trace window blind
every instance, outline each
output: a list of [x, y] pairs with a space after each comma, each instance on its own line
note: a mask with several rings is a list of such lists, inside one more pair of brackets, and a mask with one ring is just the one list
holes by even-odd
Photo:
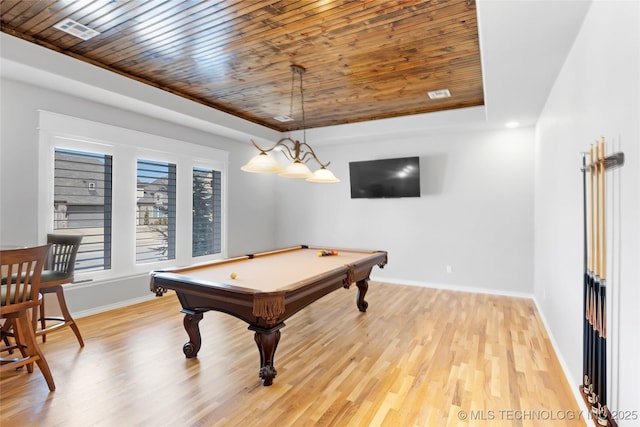
[[53, 226], [54, 232], [64, 234], [82, 234], [83, 238], [76, 260], [76, 271], [106, 270], [111, 268], [112, 214], [112, 156], [104, 154], [85, 152], [55, 148], [54, 180], [54, 222]]

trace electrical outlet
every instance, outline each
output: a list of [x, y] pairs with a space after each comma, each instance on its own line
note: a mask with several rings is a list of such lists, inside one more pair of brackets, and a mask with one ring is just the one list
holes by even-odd
[[446, 272], [448, 273], [452, 273], [452, 266], [450, 265], [446, 265]]

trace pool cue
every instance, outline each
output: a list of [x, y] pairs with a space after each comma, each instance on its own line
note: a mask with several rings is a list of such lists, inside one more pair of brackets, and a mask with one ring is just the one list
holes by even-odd
[[599, 380], [598, 364], [599, 344], [599, 335], [597, 329], [597, 308], [599, 303], [600, 283], [600, 260], [599, 251], [600, 247], [599, 240], [600, 235], [599, 230], [599, 213], [600, 199], [599, 172], [598, 163], [600, 159], [599, 147], [596, 143], [594, 147], [594, 160], [592, 164], [594, 175], [594, 186], [595, 190], [594, 203], [594, 214], [593, 225], [594, 247], [593, 257], [594, 263], [594, 271], [592, 283], [592, 296], [590, 306], [591, 342], [592, 342], [591, 351], [591, 392], [588, 400], [591, 404], [591, 412], [596, 417], [598, 412]]
[[591, 307], [591, 323], [593, 332], [592, 363], [592, 387], [590, 399], [592, 415], [595, 421], [599, 415], [600, 409], [599, 399], [600, 395], [600, 375], [599, 371], [600, 363], [599, 357], [600, 353], [599, 315], [600, 303], [600, 263], [601, 259], [600, 252], [600, 224], [600, 196], [601, 192], [600, 183], [600, 148], [597, 141], [594, 147], [594, 157], [595, 191], [594, 216], [594, 239], [595, 243], [594, 248], [594, 296]]
[[590, 246], [590, 251], [589, 268], [590, 270], [588, 288], [588, 299], [586, 309], [587, 313], [588, 333], [588, 386], [585, 391], [588, 400], [591, 404], [593, 400], [594, 380], [594, 341], [593, 318], [593, 309], [595, 281], [595, 210], [595, 169], [594, 165], [595, 155], [595, 151], [593, 146], [590, 147], [590, 163], [589, 167], [590, 177]]
[[583, 384], [582, 389], [583, 393], [587, 393], [589, 385], [588, 366], [588, 353], [589, 349], [588, 336], [589, 331], [588, 312], [588, 300], [590, 273], [589, 268], [588, 220], [587, 209], [587, 184], [586, 155], [587, 153], [583, 153], [582, 163], [583, 183], [583, 227], [584, 265], [583, 288]]
[[598, 423], [604, 427], [608, 424], [607, 392], [606, 353], [606, 260], [605, 229], [606, 225], [605, 218], [605, 143], [603, 137], [600, 143], [601, 162], [600, 163], [600, 185], [601, 189], [600, 204], [600, 255], [601, 259], [600, 264], [600, 297], [599, 336], [600, 343], [599, 364], [599, 402]]
[[593, 230], [593, 206], [594, 194], [593, 159], [593, 146], [591, 146], [589, 153], [589, 164], [588, 168], [589, 176], [589, 211], [588, 215], [589, 219], [588, 229], [589, 245], [588, 252], [589, 256], [588, 263], [588, 276], [586, 286], [586, 298], [584, 310], [585, 314], [585, 320], [586, 330], [584, 339], [586, 344], [586, 367], [583, 382], [583, 392], [588, 399], [591, 395], [592, 366], [591, 362], [592, 358], [592, 337], [590, 317], [590, 309], [592, 297], [594, 261], [593, 260], [594, 245]]
[[[593, 162], [593, 145], [588, 152], [582, 158], [583, 207], [584, 225], [584, 261], [585, 265], [584, 282], [583, 309], [583, 316], [582, 357], [582, 391], [587, 398], [591, 393], [591, 325], [589, 321], [589, 307], [591, 303], [591, 285], [593, 270], [593, 172], [591, 165]], [[588, 154], [589, 158], [589, 165], [586, 165], [586, 158]], [[587, 172], [589, 175], [589, 181], [587, 182]]]

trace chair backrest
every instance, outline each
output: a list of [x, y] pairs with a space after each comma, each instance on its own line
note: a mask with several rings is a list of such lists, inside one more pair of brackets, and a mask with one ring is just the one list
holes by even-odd
[[51, 244], [50, 252], [46, 264], [45, 269], [63, 272], [72, 277], [74, 273], [77, 253], [83, 236], [79, 235], [51, 234], [47, 234], [47, 243]]
[[2, 280], [0, 296], [0, 314], [5, 314], [26, 309], [38, 303], [38, 296], [40, 285], [41, 274], [46, 260], [49, 249], [49, 245], [20, 249], [4, 250], [0, 251], [0, 269], [2, 276]]

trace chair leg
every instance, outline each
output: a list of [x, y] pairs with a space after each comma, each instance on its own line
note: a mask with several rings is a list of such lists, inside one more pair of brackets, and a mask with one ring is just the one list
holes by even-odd
[[68, 323], [75, 335], [79, 343], [80, 347], [84, 347], [83, 339], [75, 321], [71, 315], [66, 304], [64, 293], [62, 286], [59, 286], [55, 291], [59, 304], [65, 323]]
[[[35, 307], [34, 310], [34, 317], [37, 321], [37, 314], [39, 311], [40, 328], [45, 330], [46, 326], [45, 303], [45, 295], [41, 293], [41, 300], [39, 305], [37, 309]], [[42, 343], [46, 342], [46, 334], [42, 334]], [[38, 330], [34, 326], [34, 330]]]
[[5, 321], [0, 329], [0, 334], [4, 343], [7, 348], [2, 351], [6, 350], [9, 354], [13, 354], [13, 347], [9, 341], [9, 336], [13, 336], [12, 330], [13, 328], [13, 323], [10, 318], [6, 318]]
[[[75, 321], [71, 315], [67, 306], [62, 285], [49, 286], [44, 293], [40, 306], [39, 304], [40, 314], [41, 329], [35, 329], [36, 333], [36, 337], [42, 335], [44, 343], [46, 340], [46, 334], [58, 329], [68, 326], [72, 329], [81, 348], [84, 347], [84, 342], [78, 327]], [[63, 317], [47, 317], [45, 314], [45, 300], [44, 295], [54, 293], [55, 293], [62, 316]], [[47, 326], [45, 321], [54, 321], [58, 323]], [[37, 316], [34, 315], [33, 322], [35, 327], [37, 324]]]
[[[16, 339], [20, 344], [19, 348], [24, 357], [30, 356], [34, 358], [36, 363], [42, 372], [48, 386], [51, 391], [55, 391], [55, 386], [51, 371], [42, 351], [40, 349], [37, 344], [35, 333], [30, 320], [25, 312], [21, 312], [15, 319], [14, 328]], [[33, 362], [28, 364], [27, 363], [28, 372], [33, 372]]]
[[[25, 336], [25, 330], [24, 332], [22, 322], [23, 312], [17, 314], [17, 316], [13, 317], [13, 322], [12, 324], [15, 343], [16, 346], [20, 352], [23, 359], [31, 356], [30, 349], [27, 342], [29, 338]], [[28, 373], [33, 373], [33, 362], [26, 364]]]
[[[39, 298], [40, 296], [40, 303], [35, 307], [31, 308], [32, 316], [32, 326], [34, 331], [38, 331], [38, 321], [40, 321], [40, 328], [43, 329], [46, 327], [44, 316], [44, 294], [40, 293]], [[45, 342], [44, 335], [43, 337], [43, 343]]]

